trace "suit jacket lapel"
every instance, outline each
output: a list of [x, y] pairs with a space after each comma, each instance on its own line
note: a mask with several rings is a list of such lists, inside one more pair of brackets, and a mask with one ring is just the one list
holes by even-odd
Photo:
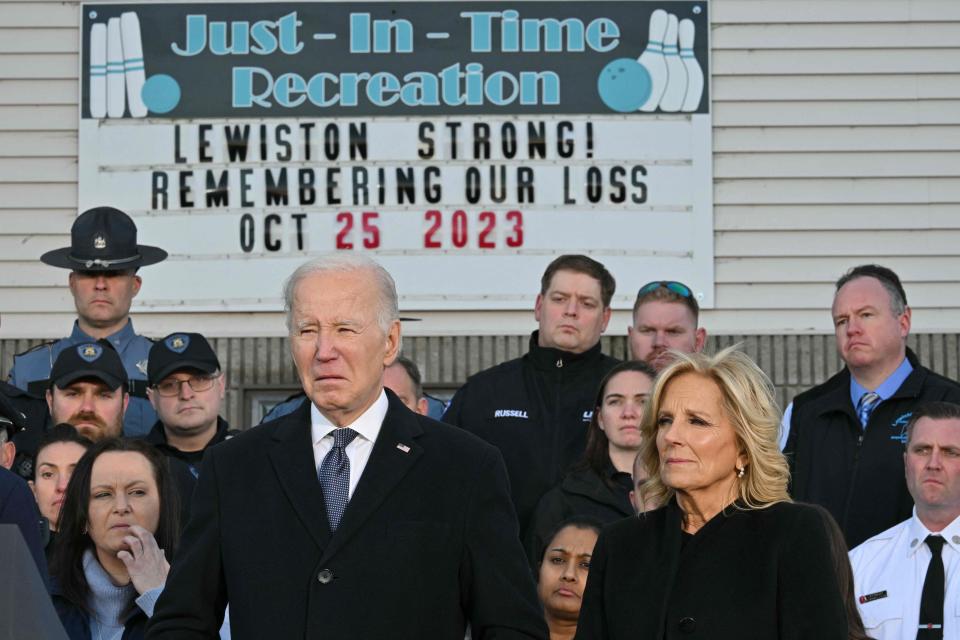
[[414, 439], [423, 433], [417, 418], [394, 396], [388, 391], [390, 405], [370, 456], [355, 491], [348, 504], [337, 530], [324, 551], [321, 564], [337, 552], [349, 538], [355, 534], [417, 461], [423, 452]]
[[326, 547], [330, 539], [330, 534], [321, 486], [318, 479], [311, 438], [310, 402], [306, 401], [302, 406], [275, 426], [274, 445], [268, 453], [282, 488], [298, 517], [321, 549]]

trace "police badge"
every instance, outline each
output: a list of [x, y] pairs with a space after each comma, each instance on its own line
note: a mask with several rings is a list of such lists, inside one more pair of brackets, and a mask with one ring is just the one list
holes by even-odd
[[77, 352], [80, 357], [87, 362], [91, 363], [97, 360], [103, 352], [103, 347], [97, 344], [87, 343], [86, 344], [82, 344], [77, 347]]
[[189, 345], [190, 339], [188, 335], [184, 334], [174, 334], [167, 337], [164, 342], [169, 350], [179, 354], [184, 352]]

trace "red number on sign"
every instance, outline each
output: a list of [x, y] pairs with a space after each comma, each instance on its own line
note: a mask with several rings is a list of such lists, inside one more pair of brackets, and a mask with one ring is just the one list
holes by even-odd
[[376, 212], [364, 212], [362, 215], [362, 225], [364, 233], [364, 238], [363, 243], [365, 248], [371, 249], [379, 247], [380, 243], [380, 235], [379, 228], [372, 222], [377, 219], [379, 214]]
[[517, 210], [511, 210], [506, 215], [506, 219], [514, 224], [512, 229], [513, 235], [507, 237], [505, 241], [508, 247], [521, 247], [523, 244], [523, 216], [521, 212]]
[[344, 225], [336, 236], [336, 249], [353, 249], [353, 243], [347, 240], [348, 235], [351, 231], [353, 226], [353, 215], [349, 212], [342, 212], [337, 215], [337, 222], [344, 223]]
[[[447, 220], [451, 232], [447, 246], [451, 245], [456, 248], [465, 248], [473, 242], [469, 229], [472, 223], [467, 213], [463, 210], [455, 210]], [[497, 249], [497, 232], [498, 214], [491, 211], [481, 211], [477, 217], [479, 232], [476, 237], [477, 247], [481, 249]], [[431, 223], [424, 235], [424, 248], [443, 248], [445, 241], [444, 214], [438, 210], [430, 210], [425, 212], [424, 220]], [[509, 235], [504, 240], [506, 246], [514, 248], [523, 246], [523, 214], [518, 210], [512, 210], [503, 215], [511, 225], [508, 231]]]
[[425, 220], [432, 220], [433, 222], [432, 226], [426, 231], [424, 238], [424, 248], [440, 248], [441, 244], [440, 240], [436, 239], [435, 235], [442, 223], [442, 215], [440, 211], [436, 210], [430, 210], [425, 213]]
[[489, 239], [490, 234], [495, 230], [496, 221], [496, 217], [494, 213], [490, 211], [484, 211], [479, 214], [479, 221], [482, 223], [486, 222], [486, 226], [484, 226], [479, 235], [478, 244], [481, 249], [491, 249], [495, 248], [495, 241]]
[[454, 212], [452, 220], [452, 242], [455, 247], [462, 248], [467, 245], [467, 218], [466, 213], [462, 210], [458, 210]]

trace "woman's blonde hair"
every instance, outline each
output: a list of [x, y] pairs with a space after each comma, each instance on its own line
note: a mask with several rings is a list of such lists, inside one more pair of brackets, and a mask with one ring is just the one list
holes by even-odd
[[733, 345], [713, 355], [673, 352], [675, 359], [657, 378], [641, 427], [643, 443], [640, 453], [649, 478], [642, 487], [643, 497], [659, 506], [666, 504], [674, 494], [674, 490], [663, 483], [660, 476], [660, 460], [657, 445], [658, 421], [665, 389], [672, 380], [684, 374], [694, 373], [712, 380], [721, 390], [723, 411], [734, 427], [738, 446], [747, 459], [743, 476], [737, 482], [738, 502], [745, 508], [763, 508], [775, 503], [790, 500], [787, 490], [789, 475], [788, 463], [779, 448], [779, 431], [781, 415], [774, 398], [773, 386], [769, 379], [750, 357], [738, 350], [739, 345]]

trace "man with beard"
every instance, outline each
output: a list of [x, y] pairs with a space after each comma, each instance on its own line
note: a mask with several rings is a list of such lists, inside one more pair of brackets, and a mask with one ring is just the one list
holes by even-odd
[[[124, 414], [130, 399], [127, 389], [128, 381], [122, 360], [108, 340], [99, 340], [70, 347], [61, 351], [51, 370], [51, 383], [46, 396], [53, 424], [67, 423], [73, 426], [79, 433], [93, 442], [122, 436]], [[193, 491], [196, 481], [188, 466], [180, 460], [170, 460], [170, 470], [178, 487], [181, 500], [181, 525], [185, 526], [190, 513]]]
[[633, 325], [628, 327], [628, 337], [632, 359], [645, 361], [659, 371], [672, 361], [668, 350], [675, 350], [687, 353], [701, 352], [708, 336], [706, 330], [698, 326], [699, 306], [690, 288], [682, 283], [674, 281], [651, 281], [640, 288], [633, 309]]
[[75, 427], [79, 433], [94, 442], [107, 438], [121, 436], [124, 412], [129, 402], [126, 372], [120, 357], [108, 340], [102, 340], [95, 342], [87, 342], [62, 350], [51, 370], [51, 384], [45, 393], [53, 424], [68, 423]]

